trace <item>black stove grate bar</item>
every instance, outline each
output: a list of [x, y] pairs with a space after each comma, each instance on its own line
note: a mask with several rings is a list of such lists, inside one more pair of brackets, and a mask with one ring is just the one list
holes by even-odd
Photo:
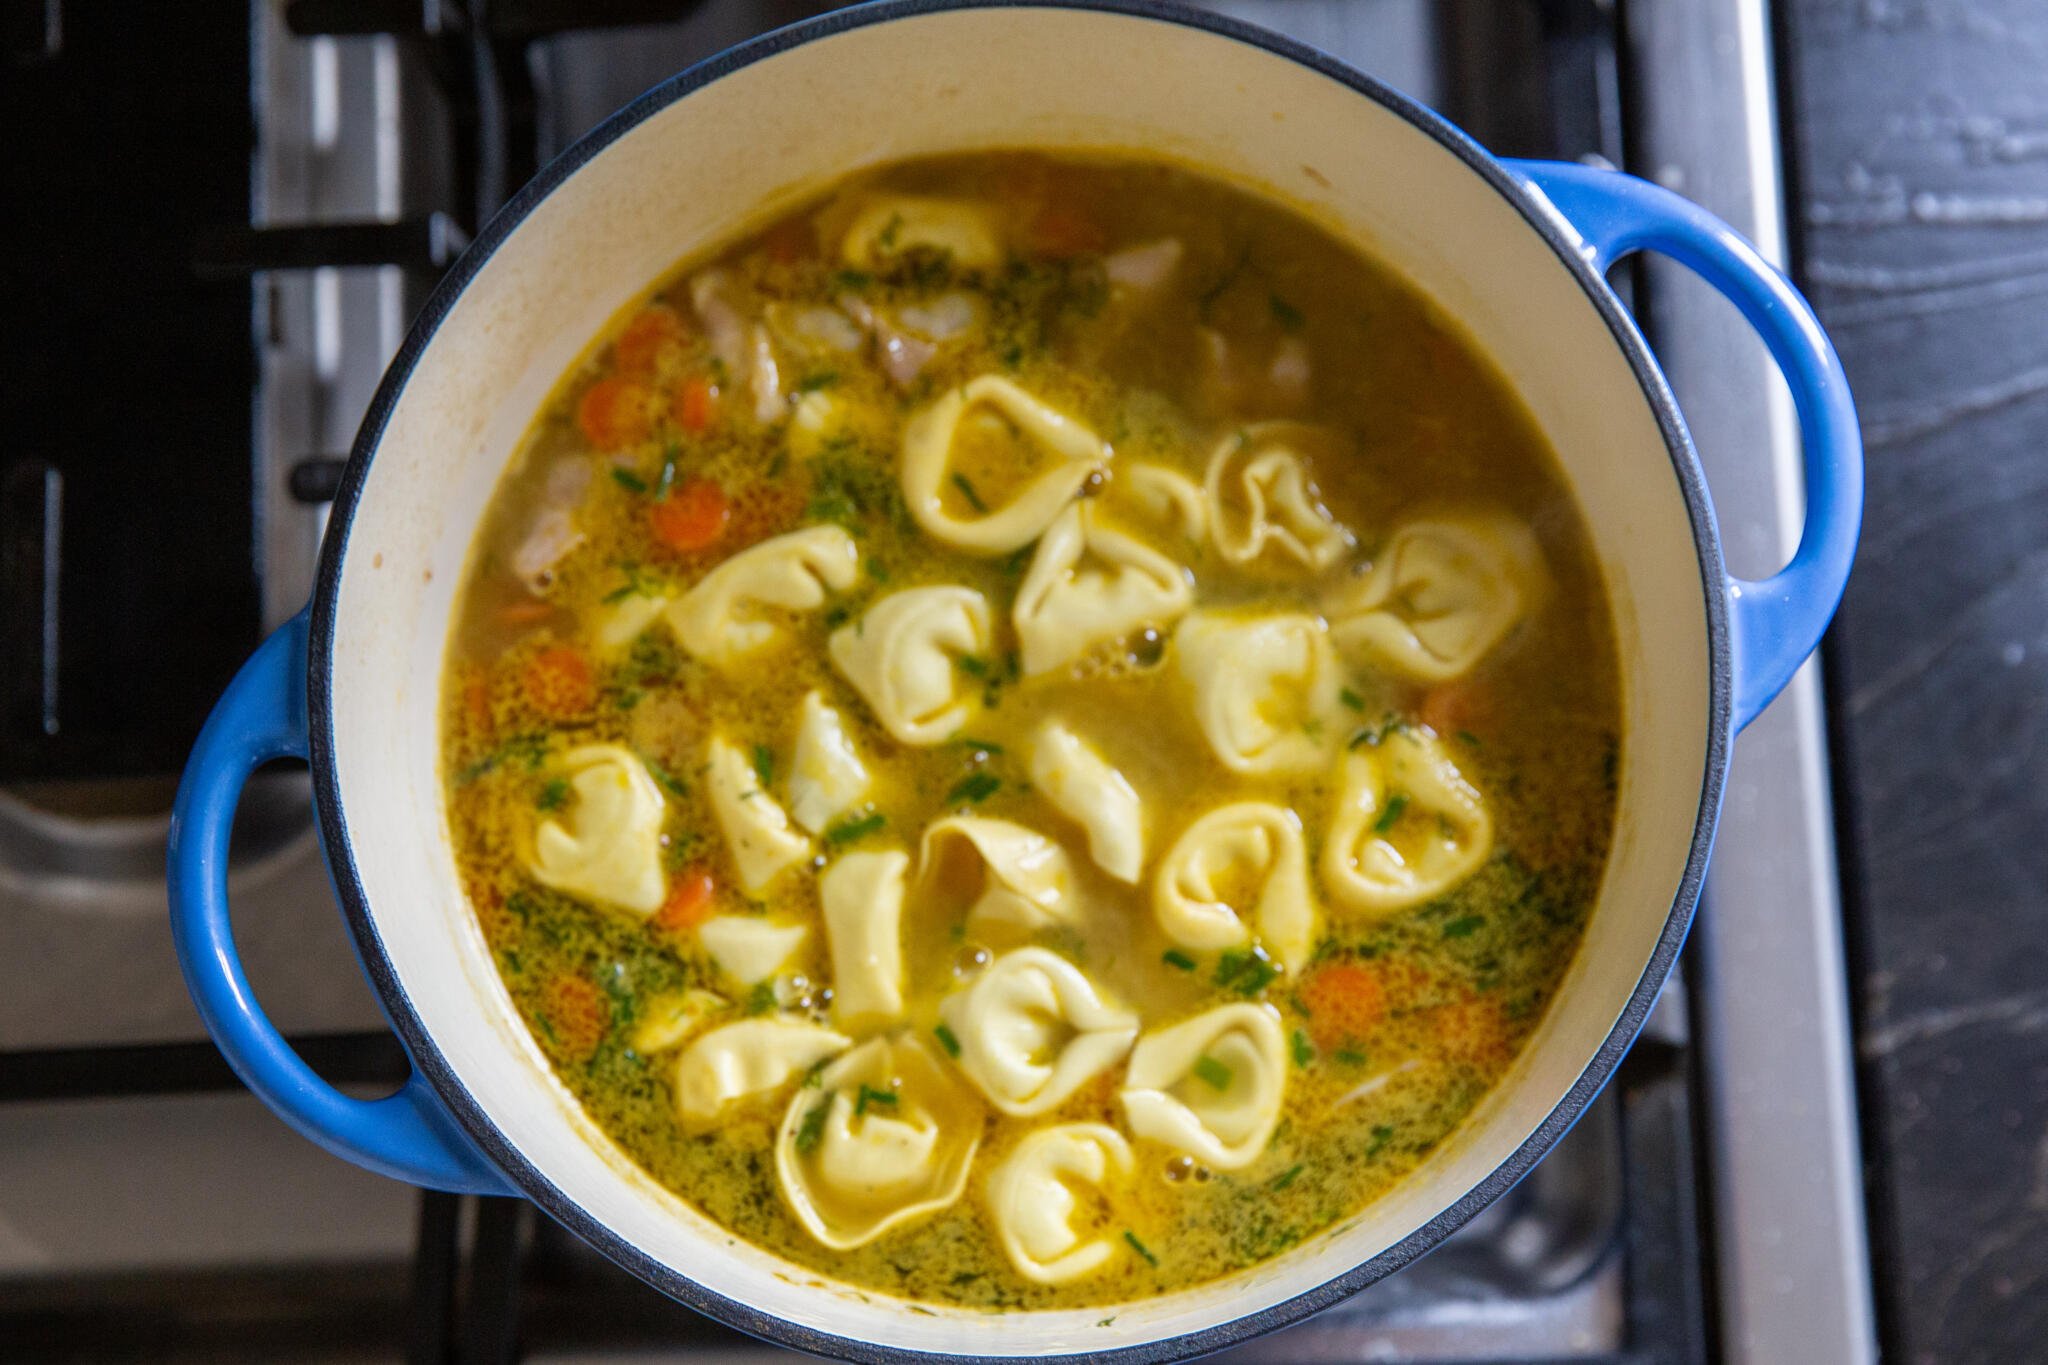
[[449, 266], [469, 242], [468, 234], [448, 214], [438, 213], [386, 222], [367, 221], [257, 227], [244, 225], [209, 227], [196, 234], [192, 246], [192, 266], [203, 279], [227, 279], [274, 271], [392, 266], [425, 274], [436, 274]]

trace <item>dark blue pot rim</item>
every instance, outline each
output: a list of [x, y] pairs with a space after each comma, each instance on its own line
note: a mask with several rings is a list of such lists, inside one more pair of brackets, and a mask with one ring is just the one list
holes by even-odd
[[1140, 1344], [1035, 1359], [1132, 1365], [1202, 1356], [1294, 1324], [1404, 1267], [1430, 1250], [1519, 1181], [1573, 1125], [1605, 1085], [1646, 1019], [1688, 933], [1710, 852], [1731, 742], [1731, 651], [1723, 556], [1701, 467], [1667, 383], [1620, 301], [1578, 253], [1578, 245], [1498, 161], [1454, 125], [1406, 96], [1310, 47], [1234, 19], [1151, 0], [885, 0], [822, 15], [736, 46], [661, 83], [621, 109], [548, 164], [493, 218], [429, 297], [384, 376], [357, 436], [330, 514], [312, 601], [308, 688], [312, 772], [317, 815], [342, 910], [366, 970], [408, 1052], [467, 1136], [538, 1206], [625, 1269], [689, 1307], [758, 1338], [816, 1354], [889, 1365], [960, 1357], [884, 1346], [804, 1327], [711, 1290], [620, 1237], [558, 1188], [492, 1123], [458, 1079], [401, 986], [368, 907], [340, 797], [334, 751], [332, 668], [339, 583], [357, 506], [390, 417], [423, 354], [468, 285], [542, 201], [584, 165], [652, 115], [722, 76], [814, 40], [872, 25], [953, 10], [1025, 8], [1103, 11], [1205, 30], [1280, 55], [1335, 81], [1410, 122], [1496, 189], [1575, 277], [1629, 364], [1658, 422], [1689, 517], [1699, 561], [1711, 674], [1707, 748], [1696, 822], [1683, 876], [1655, 949], [1612, 1030], [1561, 1101], [1520, 1147], [1484, 1179], [1404, 1239], [1339, 1276], [1282, 1303], [1200, 1331]]

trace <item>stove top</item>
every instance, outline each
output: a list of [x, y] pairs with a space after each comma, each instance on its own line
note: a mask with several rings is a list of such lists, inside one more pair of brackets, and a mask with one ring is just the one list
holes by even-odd
[[[95, 1238], [0, 1192], [0, 1336], [23, 1324], [42, 1353], [161, 1359], [167, 1321], [195, 1359], [582, 1359], [675, 1352], [738, 1360], [775, 1354], [662, 1299], [517, 1202], [418, 1195], [339, 1167], [238, 1096], [190, 1010], [169, 947], [160, 868], [167, 784], [206, 706], [254, 640], [303, 604], [338, 463], [390, 353], [439, 270], [532, 169], [646, 86], [734, 42], [828, 6], [791, 0], [262, 3], [201, 26], [165, 25], [149, 62], [97, 7], [68, 2], [59, 34], [18, 68], [105, 121], [108, 137], [184, 90], [151, 197], [175, 203], [176, 231], [137, 231], [128, 282], [90, 281], [93, 299], [140, 301], [166, 326], [136, 394], [178, 388], [184, 428], [150, 419], [151, 457], [82, 398], [102, 331], [47, 359], [39, 404], [91, 415], [8, 465], [0, 496], [6, 638], [38, 641], [0, 679], [0, 1191], [72, 1181], [89, 1201], [108, 1176], [71, 1152], [111, 1104], [179, 1181], [150, 1234]], [[1236, 1360], [1868, 1361], [1873, 1356], [1856, 1171], [1820, 698], [1809, 674], [1742, 740], [1700, 933], [1611, 1090], [1525, 1182], [1427, 1259], [1298, 1328], [1232, 1352]], [[1675, 184], [1782, 252], [1769, 38], [1762, 0], [1717, 0], [1675, 11], [1617, 0], [1231, 0], [1207, 6], [1302, 37], [1436, 106], [1502, 154], [1596, 157]], [[234, 892], [243, 955], [265, 1003], [329, 1076], [375, 1086], [403, 1074], [331, 905], [300, 773], [271, 773], [244, 807]], [[1708, 457], [1735, 568], [1761, 568], [1797, 526], [1797, 440], [1780, 397], [1744, 426], [1773, 379], [1755, 344], [1684, 278], [1650, 267], [1626, 278]], [[170, 537], [139, 587], [96, 559], [132, 525], [130, 542]], [[146, 671], [117, 650], [170, 633], [188, 596], [204, 603], [196, 629]], [[82, 310], [60, 308], [61, 281], [14, 271], [9, 296], [81, 327]], [[85, 99], [107, 69], [156, 85], [122, 103]], [[267, 1199], [286, 1188], [325, 1212], [305, 1221]], [[48, 244], [86, 210], [74, 208], [37, 219]], [[63, 260], [91, 263], [95, 244], [74, 235]], [[262, 1170], [209, 1155], [225, 1142]]]

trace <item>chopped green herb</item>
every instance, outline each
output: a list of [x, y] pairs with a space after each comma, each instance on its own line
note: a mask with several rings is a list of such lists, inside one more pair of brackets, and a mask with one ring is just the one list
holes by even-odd
[[822, 1139], [831, 1104], [828, 1100], [814, 1106], [806, 1113], [795, 1136], [794, 1147], [799, 1154], [807, 1154], [816, 1148]]
[[1219, 987], [1236, 989], [1241, 995], [1250, 996], [1258, 994], [1278, 976], [1278, 970], [1261, 949], [1255, 947], [1249, 950], [1227, 950], [1221, 956], [1212, 983]]
[[613, 605], [635, 594], [638, 590], [638, 585], [633, 582], [629, 582], [603, 595], [600, 600], [604, 605]]
[[879, 1090], [862, 1083], [859, 1087], [854, 1112], [856, 1117], [864, 1115], [870, 1105], [886, 1107], [892, 1110], [898, 1105], [899, 1099], [895, 1091]]
[[971, 654], [956, 655], [955, 665], [963, 673], [976, 678], [983, 678], [988, 675], [990, 667], [986, 659]]
[[1298, 1028], [1292, 1032], [1291, 1045], [1292, 1058], [1297, 1068], [1307, 1068], [1315, 1059], [1315, 1050], [1305, 1030]]
[[1299, 332], [1305, 324], [1305, 318], [1301, 311], [1276, 293], [1269, 296], [1269, 303], [1273, 316], [1283, 329], [1289, 332]]
[[672, 444], [665, 450], [662, 464], [658, 472], [652, 496], [658, 501], [666, 499], [671, 491], [678, 477], [679, 467], [680, 447]]
[[688, 788], [671, 770], [657, 760], [643, 752], [638, 755], [657, 782], [677, 796], [684, 796], [688, 794]]
[[1375, 834], [1383, 834], [1391, 830], [1401, 818], [1410, 803], [1410, 797], [1405, 793], [1396, 793], [1388, 801], [1383, 811], [1372, 827]]
[[821, 1058], [807, 1069], [802, 1084], [802, 1088], [811, 1089], [819, 1088], [822, 1084], [822, 1072], [830, 1062], [831, 1058]]
[[1310, 717], [1303, 722], [1301, 727], [1304, 734], [1313, 741], [1320, 742], [1324, 730], [1323, 722], [1320, 718]]
[[850, 290], [864, 290], [872, 284], [874, 278], [867, 272], [849, 269], [839, 270], [835, 276], [835, 282], [839, 288]]
[[751, 991], [746, 1002], [746, 1013], [751, 1016], [764, 1014], [773, 1010], [777, 1004], [773, 981], [765, 980], [756, 984]]
[[538, 808], [543, 811], [553, 811], [566, 804], [571, 792], [570, 783], [566, 778], [557, 777], [549, 780], [543, 787], [536, 801]]
[[800, 378], [795, 386], [795, 391], [799, 393], [807, 393], [830, 388], [838, 383], [840, 377], [836, 371], [826, 370], [810, 373]]
[[877, 244], [885, 251], [894, 250], [904, 220], [901, 212], [892, 215], [876, 238]]
[[1483, 747], [1479, 738], [1468, 730], [1460, 729], [1454, 732], [1455, 738], [1467, 745], [1473, 747]]
[[1177, 949], [1169, 949], [1162, 954], [1162, 961], [1179, 970], [1187, 972], [1193, 971], [1197, 965], [1194, 959]]
[[866, 816], [845, 821], [827, 828], [823, 837], [828, 846], [837, 847], [856, 842], [882, 829], [887, 823], [886, 816], [879, 812], [872, 812]]
[[626, 469], [614, 467], [611, 472], [612, 477], [619, 485], [636, 494], [644, 494], [648, 492], [648, 485], [641, 477]]
[[1348, 686], [1340, 689], [1339, 698], [1343, 705], [1354, 712], [1362, 712], [1365, 708], [1365, 699]]
[[890, 571], [878, 560], [871, 558], [865, 561], [865, 568], [869, 577], [876, 582], [886, 584], [890, 578]]
[[1192, 1067], [1192, 1074], [1215, 1090], [1224, 1091], [1228, 1089], [1233, 1078], [1233, 1071], [1227, 1066], [1206, 1054], [1197, 1058]]
[[950, 1057], [958, 1058], [961, 1054], [961, 1045], [957, 1037], [947, 1024], [941, 1023], [934, 1028], [934, 1035]]
[[1389, 1125], [1376, 1125], [1372, 1131], [1372, 1140], [1365, 1153], [1365, 1157], [1369, 1160], [1375, 1157], [1382, 1151], [1392, 1138], [1395, 1130]]
[[1156, 1268], [1159, 1263], [1156, 1257], [1145, 1245], [1131, 1229], [1124, 1229], [1123, 1238], [1136, 1253], [1150, 1265]]
[[952, 476], [952, 482], [976, 513], [986, 515], [989, 510], [970, 481], [962, 474], [955, 472]]
[[1284, 1190], [1294, 1183], [1296, 1179], [1300, 1176], [1305, 1168], [1304, 1164], [1296, 1164], [1271, 1182], [1269, 1188], [1275, 1192]]
[[752, 765], [762, 787], [766, 788], [772, 783], [774, 768], [774, 760], [772, 751], [767, 745], [755, 744], [752, 749]]
[[1000, 755], [1004, 753], [1003, 746], [992, 741], [966, 736], [958, 736], [949, 742], [954, 745], [979, 751], [991, 755]]
[[1339, 1049], [1335, 1052], [1334, 1059], [1339, 1063], [1346, 1066], [1354, 1067], [1363, 1065], [1367, 1059], [1363, 1052], [1355, 1048], [1347, 1046]]
[[1113, 1324], [1116, 1319], [1114, 1315], [1100, 1320], [1095, 1324], [1098, 1328], [1107, 1327]]
[[955, 785], [945, 798], [945, 804], [951, 805], [957, 802], [980, 803], [1001, 787], [1001, 780], [987, 772], [976, 772], [970, 774]]
[[1479, 915], [1467, 915], [1446, 923], [1443, 927], [1442, 933], [1445, 938], [1467, 938], [1484, 925], [1485, 921], [1484, 917]]

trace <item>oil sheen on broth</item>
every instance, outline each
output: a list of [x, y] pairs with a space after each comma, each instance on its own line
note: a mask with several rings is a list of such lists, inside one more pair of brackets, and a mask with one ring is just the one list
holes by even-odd
[[1582, 527], [1543, 443], [1501, 377], [1413, 287], [1282, 208], [1163, 164], [1012, 155], [920, 161], [866, 175], [670, 278], [564, 377], [493, 500], [464, 585], [445, 678], [444, 759], [451, 827], [467, 888], [509, 994], [563, 1081], [626, 1154], [735, 1234], [853, 1285], [987, 1309], [1116, 1304], [1182, 1287], [1264, 1260], [1352, 1217], [1446, 1140], [1536, 1027], [1579, 940], [1609, 849], [1619, 737], [1610, 615]]

